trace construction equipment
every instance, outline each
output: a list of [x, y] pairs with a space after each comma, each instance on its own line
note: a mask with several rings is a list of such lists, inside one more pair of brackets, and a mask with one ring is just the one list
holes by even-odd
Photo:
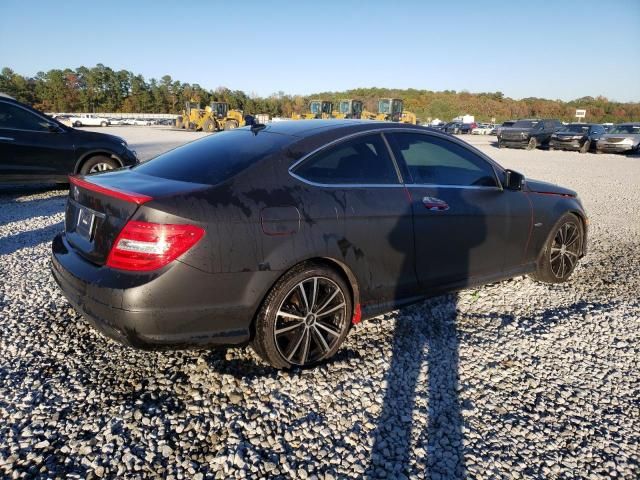
[[186, 107], [182, 114], [176, 121], [176, 127], [198, 131], [199, 130], [210, 132], [235, 129], [245, 124], [243, 112], [241, 110], [229, 109], [229, 104], [225, 102], [213, 102], [202, 110], [196, 102], [186, 102]]
[[344, 100], [340, 100], [338, 106], [338, 110], [333, 116], [334, 118], [341, 119], [358, 119], [362, 118], [363, 106], [363, 102], [359, 100], [351, 99], [346, 99]]
[[309, 112], [301, 114], [292, 114], [291, 118], [295, 120], [306, 119], [326, 119], [333, 118], [332, 114], [333, 110], [333, 106], [332, 102], [324, 100], [312, 100], [309, 104]]
[[373, 120], [398, 122], [412, 124], [418, 124], [417, 118], [415, 114], [408, 111], [404, 111], [403, 106], [403, 100], [394, 98], [380, 98], [378, 104], [378, 113], [363, 112], [363, 118], [365, 118]]

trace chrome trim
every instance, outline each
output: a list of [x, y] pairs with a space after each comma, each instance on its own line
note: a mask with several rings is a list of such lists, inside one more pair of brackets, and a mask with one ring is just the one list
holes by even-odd
[[14, 138], [8, 137], [0, 137], [0, 141], [6, 141], [10, 142], [15, 140]]
[[430, 184], [405, 184], [406, 187], [411, 188], [430, 188], [457, 189], [480, 190], [503, 191], [503, 189], [497, 186], [493, 187], [487, 186], [476, 186], [454, 185]]

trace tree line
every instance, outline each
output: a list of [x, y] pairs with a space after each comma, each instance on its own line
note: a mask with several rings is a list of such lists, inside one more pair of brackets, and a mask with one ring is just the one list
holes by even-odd
[[338, 92], [322, 92], [307, 96], [289, 95], [279, 91], [268, 97], [260, 97], [224, 87], [209, 91], [198, 84], [184, 83], [167, 75], [159, 79], [152, 78], [147, 80], [141, 75], [125, 70], [117, 71], [101, 64], [91, 68], [57, 69], [37, 73], [34, 77], [23, 76], [6, 67], [0, 72], [0, 91], [46, 112], [180, 113], [187, 101], [199, 102], [203, 106], [213, 101], [227, 101], [230, 106], [250, 114], [263, 114], [286, 117], [306, 110], [310, 99], [319, 98], [336, 102], [341, 99], [354, 98], [363, 100], [368, 111], [377, 111], [377, 98], [391, 97], [404, 99], [405, 110], [413, 111], [423, 122], [437, 118], [447, 121], [459, 115], [470, 114], [483, 122], [495, 118], [497, 122], [519, 118], [555, 118], [566, 121], [573, 121], [576, 108], [587, 109], [587, 121], [618, 123], [628, 121], [640, 121], [640, 103], [625, 103], [611, 101], [604, 97], [584, 97], [567, 102], [533, 97], [516, 100], [504, 96], [502, 92], [475, 93], [447, 90], [438, 92], [429, 90], [407, 89], [362, 88]]

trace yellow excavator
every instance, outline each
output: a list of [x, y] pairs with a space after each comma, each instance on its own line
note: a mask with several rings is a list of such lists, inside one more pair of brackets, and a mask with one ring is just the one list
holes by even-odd
[[306, 119], [326, 119], [333, 118], [332, 114], [333, 112], [333, 106], [332, 102], [324, 100], [312, 100], [309, 104], [309, 112], [304, 113], [300, 114], [292, 114], [291, 118], [295, 120]]
[[338, 104], [338, 111], [334, 113], [333, 117], [339, 119], [359, 119], [364, 117], [362, 116], [363, 110], [363, 102], [359, 100], [351, 99], [346, 99], [344, 100], [340, 100]]
[[363, 111], [363, 118], [381, 121], [389, 121], [405, 123], [416, 125], [418, 123], [416, 115], [413, 113], [408, 111], [404, 111], [403, 106], [403, 100], [394, 98], [380, 98], [378, 104], [378, 113], [372, 113], [367, 111]]
[[229, 109], [229, 104], [225, 102], [213, 102], [202, 110], [196, 102], [186, 102], [186, 107], [181, 116], [176, 121], [176, 127], [191, 130], [211, 132], [234, 129], [245, 125], [243, 112], [235, 109]]

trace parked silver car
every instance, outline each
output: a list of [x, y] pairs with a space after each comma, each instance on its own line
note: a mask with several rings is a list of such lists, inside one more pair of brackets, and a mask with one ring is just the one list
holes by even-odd
[[597, 153], [612, 153], [635, 152], [640, 153], [640, 123], [626, 123], [616, 125], [611, 129], [609, 133], [604, 135], [597, 141], [596, 148]]

